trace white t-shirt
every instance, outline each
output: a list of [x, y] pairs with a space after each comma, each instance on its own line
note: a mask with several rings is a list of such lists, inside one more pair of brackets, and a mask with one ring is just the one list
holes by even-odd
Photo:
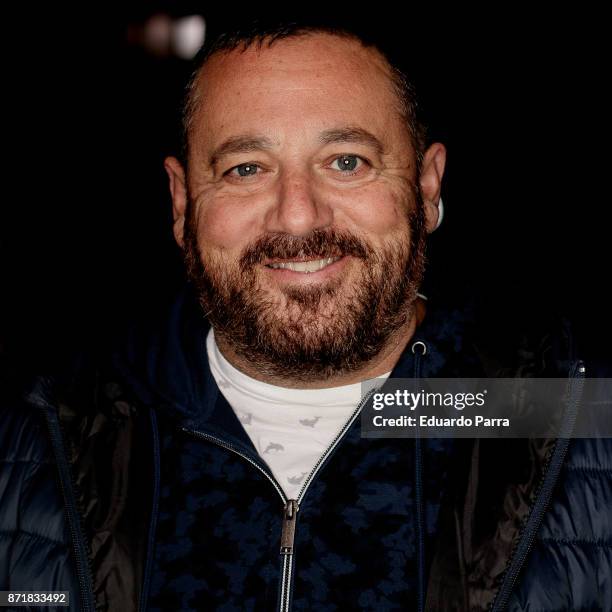
[[[272, 385], [254, 379], [235, 368], [221, 353], [214, 338], [212, 327], [206, 341], [210, 369], [217, 384], [249, 436], [260, 456], [265, 462], [289, 499], [296, 498], [304, 481], [321, 456], [348, 420], [361, 400], [361, 383], [323, 389], [293, 389]], [[378, 378], [388, 378], [390, 371]]]

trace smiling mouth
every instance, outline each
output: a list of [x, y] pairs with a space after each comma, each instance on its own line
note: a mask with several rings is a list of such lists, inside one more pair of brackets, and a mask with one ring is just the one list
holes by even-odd
[[266, 267], [274, 269], [284, 269], [304, 273], [313, 273], [323, 269], [341, 259], [341, 257], [330, 257], [326, 258], [306, 261], [280, 261], [266, 264]]

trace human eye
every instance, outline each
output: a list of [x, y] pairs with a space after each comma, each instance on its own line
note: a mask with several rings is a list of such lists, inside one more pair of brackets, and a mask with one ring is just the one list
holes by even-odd
[[250, 163], [244, 163], [233, 167], [228, 170], [224, 173], [225, 175], [240, 179], [252, 177], [258, 175], [261, 168], [258, 164]]
[[337, 157], [332, 161], [331, 166], [332, 169], [340, 171], [344, 175], [352, 176], [358, 174], [363, 169], [365, 164], [367, 163], [365, 159], [359, 156], [350, 154], [344, 154]]

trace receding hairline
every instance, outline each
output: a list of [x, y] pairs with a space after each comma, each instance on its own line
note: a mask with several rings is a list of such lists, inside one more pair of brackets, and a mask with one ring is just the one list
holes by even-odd
[[208, 48], [202, 51], [187, 86], [184, 101], [182, 118], [183, 140], [182, 159], [187, 166], [189, 152], [189, 137], [202, 97], [201, 77], [211, 59], [236, 52], [243, 53], [253, 48], [259, 50], [272, 47], [277, 42], [320, 35], [344, 39], [358, 43], [363, 49], [373, 52], [383, 67], [387, 70], [393, 93], [398, 99], [400, 112], [406, 121], [409, 132], [417, 157], [417, 163], [420, 164], [424, 147], [425, 137], [424, 128], [416, 118], [416, 100], [412, 86], [401, 70], [394, 66], [384, 52], [374, 43], [368, 42], [352, 31], [324, 26], [303, 26], [286, 33], [269, 33], [234, 39], [222, 35]]

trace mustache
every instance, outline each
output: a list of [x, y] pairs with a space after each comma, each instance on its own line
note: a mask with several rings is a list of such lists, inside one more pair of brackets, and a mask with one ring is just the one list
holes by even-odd
[[302, 237], [284, 233], [273, 233], [264, 235], [246, 249], [240, 259], [239, 265], [243, 272], [254, 266], [273, 259], [320, 258], [350, 256], [366, 259], [372, 256], [373, 249], [367, 242], [349, 233], [333, 229], [325, 230], [316, 229], [307, 236]]

